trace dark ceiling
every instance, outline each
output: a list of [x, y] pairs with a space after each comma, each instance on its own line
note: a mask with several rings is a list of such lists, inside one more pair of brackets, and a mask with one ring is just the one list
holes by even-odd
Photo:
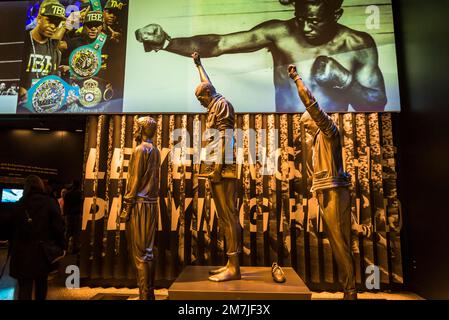
[[84, 132], [87, 116], [82, 115], [78, 115], [44, 116], [34, 116], [28, 115], [26, 116], [10, 115], [8, 116], [0, 116], [0, 130], [19, 129], [48, 128], [51, 130], [70, 131], [83, 130]]

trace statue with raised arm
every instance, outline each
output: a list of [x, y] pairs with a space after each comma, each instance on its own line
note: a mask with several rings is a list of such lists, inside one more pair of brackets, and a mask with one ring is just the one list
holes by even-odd
[[195, 94], [201, 105], [207, 109], [207, 117], [206, 128], [218, 131], [218, 136], [212, 137], [208, 145], [208, 149], [213, 151], [208, 157], [206, 166], [201, 166], [200, 174], [206, 174], [210, 180], [211, 188], [211, 194], [216, 206], [219, 221], [224, 230], [224, 235], [226, 243], [228, 260], [226, 266], [210, 271], [209, 280], [218, 282], [241, 279], [239, 261], [240, 243], [239, 239], [240, 227], [235, 201], [236, 197], [236, 180], [232, 174], [235, 169], [233, 154], [233, 134], [235, 119], [233, 105], [221, 95], [217, 93], [201, 63], [199, 54], [196, 52], [192, 54], [194, 62], [198, 69], [200, 77], [201, 83], [196, 87]]
[[158, 216], [159, 179], [161, 160], [160, 153], [158, 149], [154, 144], [152, 140], [157, 128], [157, 124], [155, 120], [150, 117], [142, 117], [137, 120], [137, 127], [134, 133], [134, 137], [138, 145], [134, 150], [130, 158], [128, 176], [126, 188], [126, 193], [124, 197], [124, 208], [121, 215], [127, 222], [126, 231], [129, 250], [132, 261], [137, 270], [137, 277], [140, 299], [143, 300], [154, 300], [154, 280], [156, 263], [154, 249], [155, 236], [157, 231]]
[[343, 276], [344, 288], [344, 299], [357, 299], [357, 294], [355, 286], [354, 265], [350, 244], [351, 224], [350, 201], [350, 176], [343, 170], [342, 149], [338, 127], [331, 118], [320, 107], [317, 101], [297, 73], [296, 66], [290, 65], [287, 70], [290, 78], [294, 80], [299, 96], [307, 111], [302, 116], [300, 120], [305, 129], [307, 135], [311, 136], [313, 143], [307, 153], [313, 156], [311, 163], [312, 185], [310, 191], [316, 193], [321, 210], [322, 217], [336, 263]]

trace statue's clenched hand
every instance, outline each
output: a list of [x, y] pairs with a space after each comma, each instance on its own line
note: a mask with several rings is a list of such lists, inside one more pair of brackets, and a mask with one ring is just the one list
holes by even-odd
[[200, 66], [201, 64], [200, 56], [198, 52], [193, 52], [195, 53], [191, 53], [193, 54], [191, 55], [193, 59], [196, 66]]

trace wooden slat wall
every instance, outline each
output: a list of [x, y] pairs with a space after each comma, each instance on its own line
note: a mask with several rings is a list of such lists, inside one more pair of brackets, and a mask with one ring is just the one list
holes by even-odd
[[[255, 115], [251, 114], [237, 114], [236, 127], [245, 129], [278, 128], [277, 140], [280, 149], [277, 175], [261, 177], [257, 170], [261, 163], [251, 166], [249, 162], [250, 150], [258, 150], [264, 147], [274, 152], [267, 136], [259, 135], [253, 140], [244, 135], [242, 143], [244, 161], [238, 182], [238, 200], [242, 234], [242, 249], [241, 261], [243, 265], [268, 266], [275, 260], [284, 266], [293, 266], [312, 289], [338, 289], [338, 270], [332, 257], [332, 252], [320, 219], [316, 199], [306, 199], [303, 194], [296, 193], [293, 187], [293, 177], [305, 175], [303, 129], [298, 126], [300, 115], [274, 114]], [[380, 267], [382, 288], [402, 283], [400, 236], [401, 211], [396, 189], [395, 155], [390, 114], [348, 114], [332, 114], [341, 131], [345, 167], [352, 177], [352, 213], [354, 221], [363, 232], [353, 243], [356, 261], [357, 284], [363, 289], [366, 266], [374, 263]], [[225, 263], [224, 241], [210, 193], [208, 183], [197, 177], [197, 168], [193, 166], [175, 166], [170, 151], [176, 141], [169, 137], [175, 128], [185, 128], [192, 138], [182, 150], [187, 153], [196, 148], [193, 137], [198, 138], [204, 130], [205, 115], [153, 115], [160, 125], [155, 140], [162, 153], [160, 215], [157, 241], [158, 253], [158, 279], [175, 279], [185, 264], [212, 265]], [[127, 256], [124, 226], [116, 223], [120, 195], [124, 192], [126, 183], [127, 161], [133, 147], [132, 130], [136, 116], [131, 115], [117, 116], [89, 116], [88, 126], [84, 188], [85, 196], [81, 261], [82, 275], [92, 281], [127, 282], [135, 277]], [[116, 155], [123, 155], [125, 166], [121, 169], [119, 162], [113, 162]], [[91, 208], [92, 201], [96, 203], [98, 212]], [[100, 173], [92, 167], [92, 162]]]

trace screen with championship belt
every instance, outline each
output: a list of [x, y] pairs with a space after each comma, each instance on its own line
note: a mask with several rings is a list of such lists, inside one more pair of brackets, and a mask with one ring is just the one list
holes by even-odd
[[[2, 68], [0, 80], [0, 113], [195, 113], [204, 112], [194, 93], [200, 79], [190, 54], [197, 51], [215, 89], [232, 103], [237, 113], [289, 113], [304, 112], [305, 108], [299, 98], [294, 82], [289, 78], [287, 69], [290, 64], [296, 65], [299, 75], [326, 112], [397, 112], [401, 110], [392, 5], [390, 0], [202, 0], [176, 0], [158, 1], [136, 0], [37, 0], [3, 2], [0, 23], [4, 30], [13, 30], [4, 34], [0, 43], [0, 61]], [[20, 22], [23, 27], [15, 27]]]
[[123, 86], [126, 43], [127, 1], [114, 0], [102, 1], [98, 0], [76, 1], [47, 1], [30, 2], [28, 7], [23, 49], [23, 55], [18, 96], [17, 113], [123, 113]]

